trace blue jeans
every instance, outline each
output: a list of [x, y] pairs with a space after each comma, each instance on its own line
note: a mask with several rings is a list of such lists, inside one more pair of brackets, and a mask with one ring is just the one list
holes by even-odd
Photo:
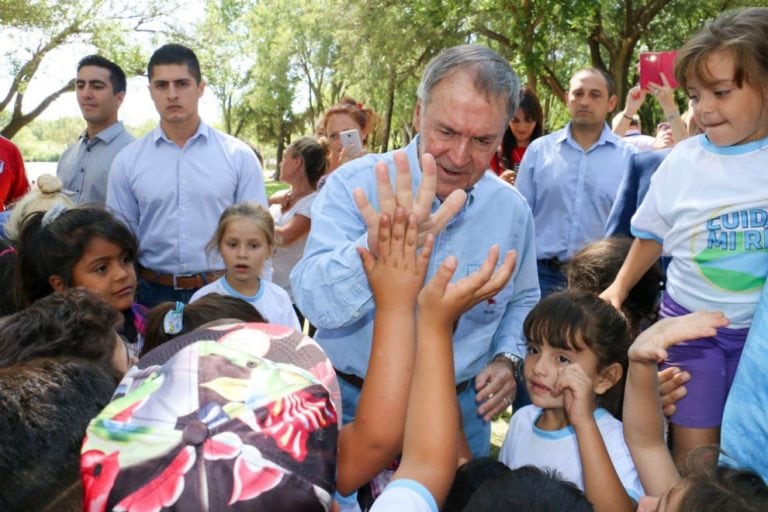
[[168, 301], [188, 303], [192, 296], [197, 291], [196, 289], [188, 290], [177, 290], [172, 287], [161, 285], [157, 283], [152, 283], [140, 277], [139, 276], [137, 287], [136, 302], [150, 308], [162, 302]]
[[537, 267], [541, 297], [543, 299], [551, 293], [565, 289], [567, 284], [566, 278], [563, 272], [555, 269], [541, 262], [537, 262]]
[[[474, 388], [474, 380], [471, 380], [468, 388], [458, 395], [463, 422], [464, 431], [471, 451], [476, 458], [489, 455], [491, 434], [490, 423], [483, 421], [482, 417], [477, 414], [478, 405], [475, 401], [476, 392]], [[338, 379], [342, 397], [343, 419], [343, 424], [351, 422], [354, 417], [361, 390], [339, 377]]]

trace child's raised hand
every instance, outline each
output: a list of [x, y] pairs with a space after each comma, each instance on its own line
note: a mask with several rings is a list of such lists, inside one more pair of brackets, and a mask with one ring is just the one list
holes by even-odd
[[623, 303], [626, 299], [626, 292], [621, 289], [619, 285], [614, 282], [607, 288], [599, 294], [599, 297], [610, 304], [616, 309], [621, 312]]
[[493, 245], [489, 251], [486, 259], [478, 270], [454, 283], [449, 283], [457, 267], [456, 257], [450, 256], [443, 261], [435, 274], [418, 295], [419, 315], [429, 315], [432, 321], [445, 325], [450, 325], [465, 311], [476, 304], [492, 297], [504, 287], [510, 278], [515, 267], [516, 255], [515, 251], [508, 251], [502, 264], [496, 268], [500, 250], [498, 245]]
[[701, 311], [682, 316], [663, 319], [657, 322], [640, 334], [630, 348], [628, 354], [630, 362], [643, 363], [656, 363], [667, 359], [667, 348], [675, 344], [691, 339], [714, 336], [717, 328], [727, 326], [729, 321], [722, 312], [707, 312]]
[[595, 409], [595, 393], [593, 387], [593, 381], [578, 363], [573, 363], [564, 368], [559, 374], [553, 386], [555, 393], [563, 397], [563, 408], [571, 425], [577, 427], [594, 420], [593, 413]]
[[424, 281], [435, 237], [430, 235], [426, 240], [421, 252], [417, 254], [417, 222], [414, 214], [407, 214], [404, 208], [396, 207], [393, 219], [387, 213], [381, 216], [377, 233], [378, 257], [374, 257], [367, 249], [357, 248], [370, 284], [377, 307], [390, 307], [401, 305], [413, 307], [418, 293]]

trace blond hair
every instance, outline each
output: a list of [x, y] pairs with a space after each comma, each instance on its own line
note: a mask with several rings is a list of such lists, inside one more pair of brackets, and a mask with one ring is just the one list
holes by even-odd
[[37, 187], [32, 189], [13, 205], [12, 211], [6, 227], [6, 233], [9, 239], [16, 240], [21, 230], [21, 227], [25, 219], [31, 214], [37, 212], [45, 212], [52, 208], [54, 205], [61, 204], [69, 208], [74, 208], [75, 204], [63, 191], [63, 185], [59, 178], [50, 174], [41, 174], [37, 180]]
[[221, 216], [216, 230], [211, 239], [206, 246], [206, 250], [210, 253], [218, 251], [228, 224], [234, 220], [245, 218], [252, 220], [260, 227], [265, 234], [270, 247], [274, 246], [275, 233], [274, 228], [274, 221], [268, 210], [257, 203], [253, 202], [237, 203], [225, 209]]

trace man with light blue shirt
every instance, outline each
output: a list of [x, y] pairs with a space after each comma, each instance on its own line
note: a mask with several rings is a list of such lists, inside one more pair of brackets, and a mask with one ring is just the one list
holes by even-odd
[[[523, 353], [522, 322], [539, 297], [535, 265], [533, 222], [528, 206], [517, 191], [486, 170], [508, 122], [516, 110], [519, 86], [517, 77], [504, 59], [485, 47], [466, 45], [444, 50], [429, 63], [420, 84], [414, 122], [420, 133], [402, 152], [366, 156], [349, 162], [331, 175], [312, 206], [313, 222], [303, 257], [291, 273], [291, 284], [299, 307], [318, 329], [315, 337], [331, 358], [341, 385], [345, 422], [353, 419], [359, 392], [366, 374], [371, 345], [375, 303], [355, 247], [372, 245], [366, 226], [376, 227], [370, 213], [398, 203], [414, 212], [420, 222], [420, 233], [433, 232], [436, 237], [427, 278], [431, 277], [445, 257], [452, 255], [459, 261], [455, 279], [469, 275], [482, 264], [491, 245], [498, 244], [502, 255], [511, 250], [517, 251], [517, 265], [511, 280], [501, 292], [477, 305], [461, 316], [454, 333], [455, 375], [465, 431], [473, 454], [487, 454], [490, 442], [489, 419], [509, 406], [516, 392], [515, 373]], [[382, 205], [376, 189], [396, 176], [395, 194]], [[355, 202], [368, 204], [364, 197], [372, 203], [360, 212]], [[430, 194], [430, 182], [436, 187]]]
[[223, 275], [223, 263], [219, 257], [208, 257], [205, 248], [215, 231], [221, 214], [225, 208], [237, 202], [254, 201], [266, 206], [266, 194], [260, 165], [253, 151], [244, 143], [207, 125], [198, 116], [198, 102], [204, 91], [198, 60], [192, 49], [176, 44], [168, 44], [155, 51], [148, 64], [149, 88], [155, 106], [161, 118], [159, 126], [121, 152], [113, 162], [108, 188], [107, 205], [130, 226], [140, 241], [137, 301], [149, 307], [166, 300], [188, 302], [195, 291]]
[[563, 129], [536, 140], [530, 144], [522, 160], [516, 183], [517, 188], [527, 200], [533, 212], [536, 230], [537, 264], [542, 297], [565, 286], [566, 282], [561, 266], [586, 243], [600, 239], [624, 172], [635, 149], [612, 133], [605, 120], [617, 103], [612, 78], [602, 70], [591, 68], [577, 72], [571, 79], [566, 101], [572, 119]]
[[116, 155], [135, 139], [118, 119], [118, 111], [125, 97], [127, 80], [124, 71], [115, 63], [99, 55], [89, 55], [80, 60], [77, 67], [76, 90], [76, 98], [87, 127], [76, 143], [67, 148], [61, 156], [57, 166], [57, 175], [62, 182], [65, 190], [72, 194], [72, 200], [78, 204], [88, 203], [105, 204], [110, 167]]

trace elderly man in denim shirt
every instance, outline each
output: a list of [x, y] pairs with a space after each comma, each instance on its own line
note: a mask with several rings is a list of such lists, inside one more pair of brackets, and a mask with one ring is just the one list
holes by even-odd
[[[427, 279], [432, 276], [441, 261], [450, 254], [459, 259], [455, 280], [476, 271], [492, 245], [499, 244], [502, 255], [512, 250], [517, 252], [516, 269], [510, 281], [499, 294], [477, 305], [460, 317], [454, 336], [454, 345], [457, 391], [469, 446], [476, 455], [488, 453], [490, 437], [489, 418], [508, 407], [516, 392], [515, 371], [523, 353], [522, 322], [539, 297], [535, 263], [533, 222], [530, 210], [518, 192], [486, 170], [510, 117], [515, 113], [519, 87], [517, 78], [507, 62], [485, 47], [466, 45], [445, 50], [429, 63], [420, 84], [414, 122], [420, 133], [403, 151], [364, 157], [350, 162], [331, 175], [312, 207], [313, 224], [303, 257], [290, 276], [299, 307], [317, 328], [316, 338], [329, 355], [337, 371], [342, 389], [345, 421], [353, 419], [357, 400], [368, 365], [375, 304], [355, 247], [366, 246], [374, 250], [368, 227], [375, 228], [379, 211], [392, 211], [396, 203], [414, 212], [420, 222], [420, 233], [432, 232], [436, 238]], [[377, 190], [388, 189], [392, 180], [396, 182], [394, 194], [377, 196]]]

